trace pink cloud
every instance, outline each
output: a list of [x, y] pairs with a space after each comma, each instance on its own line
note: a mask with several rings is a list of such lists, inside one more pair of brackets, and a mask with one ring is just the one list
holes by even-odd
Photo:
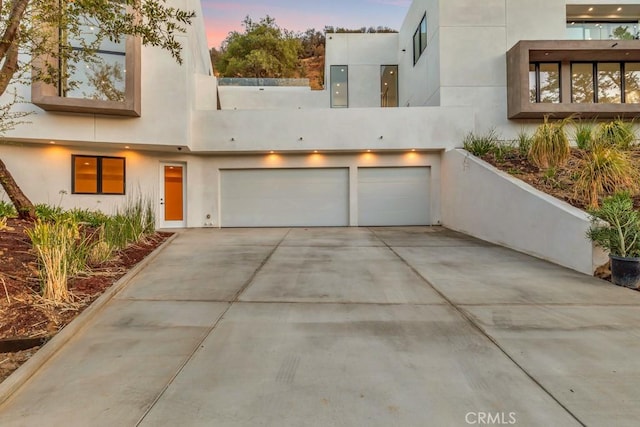
[[371, 0], [371, 2], [379, 4], [402, 7], [404, 8], [408, 8], [412, 2], [412, 0]]

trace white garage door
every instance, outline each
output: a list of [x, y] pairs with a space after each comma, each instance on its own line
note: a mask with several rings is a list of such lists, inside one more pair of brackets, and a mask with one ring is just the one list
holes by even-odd
[[358, 168], [358, 225], [363, 226], [430, 225], [430, 194], [429, 190], [430, 172], [430, 167], [391, 167], [387, 168]]
[[290, 226], [348, 226], [349, 217], [348, 168], [311, 168], [307, 169], [273, 169], [221, 170], [221, 227], [267, 227]]

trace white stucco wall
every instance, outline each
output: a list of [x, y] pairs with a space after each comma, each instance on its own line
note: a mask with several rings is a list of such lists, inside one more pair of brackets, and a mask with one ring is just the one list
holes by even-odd
[[[430, 217], [434, 224], [439, 224], [441, 220], [440, 191], [440, 173], [441, 152], [424, 152], [407, 150], [403, 152], [366, 152], [337, 154], [324, 152], [291, 154], [279, 153], [267, 153], [247, 155], [199, 155], [179, 153], [165, 153], [129, 150], [92, 149], [87, 147], [35, 144], [5, 145], [0, 146], [3, 160], [27, 196], [35, 203], [44, 203], [65, 208], [83, 208], [112, 213], [126, 202], [128, 196], [110, 195], [87, 195], [71, 194], [71, 156], [75, 154], [117, 156], [126, 158], [126, 190], [129, 195], [142, 194], [151, 198], [156, 209], [160, 211], [160, 183], [164, 162], [179, 163], [184, 165], [186, 172], [186, 227], [202, 227], [210, 223], [214, 226], [219, 226], [220, 208], [220, 169], [282, 168], [308, 168], [339, 167], [348, 168], [350, 176], [349, 226], [358, 226], [358, 186], [357, 173], [359, 167], [375, 167], [429, 166], [431, 170], [430, 189]], [[0, 201], [9, 199], [0, 187]]]
[[[414, 0], [411, 5], [399, 32], [399, 44], [400, 48], [399, 65], [399, 106], [440, 106], [440, 70], [441, 52], [440, 45], [441, 39], [439, 34], [440, 20], [440, 3], [436, 0]], [[417, 62], [413, 64], [413, 36], [426, 12], [427, 22], [427, 46]]]
[[535, 189], [529, 185], [498, 170], [462, 149], [448, 151], [443, 155], [442, 170], [442, 219], [445, 226], [473, 236], [530, 254], [587, 274], [592, 274], [596, 267], [606, 262], [606, 256], [585, 237], [589, 224], [589, 218], [586, 213]]
[[[52, 140], [59, 142], [114, 143], [124, 146], [138, 144], [173, 147], [187, 145], [190, 135], [191, 113], [195, 105], [215, 106], [215, 79], [211, 74], [211, 67], [208, 53], [200, 4], [199, 0], [173, 0], [168, 3], [173, 6], [196, 10], [197, 15], [186, 34], [176, 37], [184, 45], [182, 66], [178, 63], [163, 49], [146, 46], [141, 49], [141, 87], [142, 116], [138, 118], [84, 114], [53, 113], [45, 111], [29, 103], [31, 96], [31, 88], [26, 86], [15, 86], [25, 103], [16, 105], [16, 110], [33, 112], [28, 118], [29, 124], [21, 126], [5, 135], [8, 140], [35, 140], [45, 142]], [[202, 93], [193, 89], [206, 87], [210, 101], [206, 102], [202, 99]]]
[[472, 108], [423, 107], [419, 108], [374, 108], [274, 110], [198, 111], [194, 113], [192, 152], [229, 153], [265, 152], [271, 150], [292, 152], [320, 150], [339, 152], [343, 151], [424, 149], [437, 150], [459, 146], [465, 135], [473, 126], [474, 118]]
[[218, 86], [218, 93], [221, 109], [226, 110], [290, 109], [307, 108], [328, 108], [330, 104], [329, 96], [329, 92], [325, 90], [313, 90], [309, 87], [280, 87], [266, 86], [262, 87], [244, 86]]
[[326, 33], [325, 68], [325, 87], [330, 88], [330, 65], [348, 65], [349, 98], [349, 108], [357, 108], [380, 107], [380, 66], [385, 65], [397, 65], [399, 60], [398, 33], [376, 33], [370, 34], [348, 33]]

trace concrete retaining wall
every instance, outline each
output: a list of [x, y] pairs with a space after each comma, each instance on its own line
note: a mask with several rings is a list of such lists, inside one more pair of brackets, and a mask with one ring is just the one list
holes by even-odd
[[460, 149], [447, 151], [443, 156], [442, 169], [442, 214], [443, 224], [452, 229], [532, 255], [587, 274], [592, 274], [596, 267], [606, 262], [606, 255], [584, 236], [589, 226], [589, 217], [585, 212], [533, 188]]

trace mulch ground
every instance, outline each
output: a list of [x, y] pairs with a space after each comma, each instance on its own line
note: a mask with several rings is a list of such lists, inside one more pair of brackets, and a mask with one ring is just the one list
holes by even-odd
[[[575, 194], [574, 185], [574, 178], [578, 164], [582, 157], [584, 152], [576, 148], [572, 148], [570, 157], [566, 165], [557, 169], [556, 174], [551, 177], [547, 176], [544, 171], [539, 169], [528, 161], [526, 157], [521, 155], [515, 150], [498, 159], [494, 153], [490, 153], [481, 157], [481, 158], [495, 167], [514, 176], [541, 191], [551, 195], [576, 207], [583, 210], [587, 208], [587, 201], [583, 198]], [[635, 162], [640, 162], [640, 150], [632, 150], [631, 155]], [[634, 197], [635, 207], [640, 209], [640, 195]]]
[[[60, 305], [55, 305], [42, 299], [39, 294], [40, 288], [36, 258], [25, 230], [31, 223], [8, 218], [7, 227], [0, 230], [0, 341], [28, 338], [50, 338], [71, 321], [129, 270], [164, 242], [172, 234], [168, 233], [157, 233], [149, 237], [145, 242], [133, 245], [117, 253], [113, 259], [93, 268], [90, 272], [69, 280], [69, 289], [75, 298], [72, 303]], [[0, 353], [0, 382], [36, 352], [38, 347], [11, 353]]]

